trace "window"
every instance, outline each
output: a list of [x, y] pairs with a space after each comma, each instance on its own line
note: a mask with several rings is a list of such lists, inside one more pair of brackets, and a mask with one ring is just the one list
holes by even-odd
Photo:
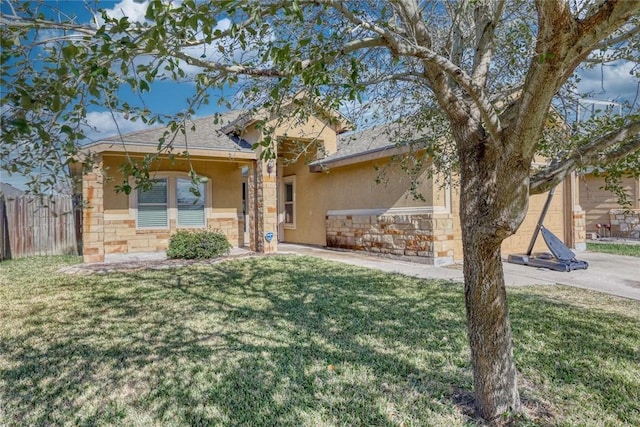
[[177, 227], [190, 227], [192, 228], [205, 226], [205, 186], [203, 182], [196, 185], [190, 179], [182, 178], [176, 178], [177, 198]]
[[168, 228], [168, 183], [166, 178], [153, 180], [150, 190], [144, 191], [138, 188], [137, 195], [138, 204], [137, 215], [137, 220], [138, 228]]
[[137, 201], [132, 197], [131, 201], [137, 208], [137, 228], [146, 229], [165, 229], [170, 227], [170, 223], [179, 228], [201, 228], [206, 227], [206, 210], [205, 206], [206, 200], [207, 182], [202, 182], [194, 185], [191, 179], [175, 173], [168, 173], [167, 176], [153, 180], [151, 188], [146, 191], [138, 189], [136, 193]]
[[284, 203], [284, 223], [285, 227], [290, 228], [295, 228], [295, 223], [296, 217], [295, 210], [295, 177], [288, 177], [283, 179], [284, 193], [283, 201]]

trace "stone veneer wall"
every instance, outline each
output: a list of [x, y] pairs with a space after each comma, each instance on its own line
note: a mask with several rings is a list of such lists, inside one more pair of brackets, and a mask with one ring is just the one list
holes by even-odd
[[98, 158], [92, 171], [85, 175], [82, 184], [83, 200], [86, 205], [83, 209], [83, 261], [88, 263], [104, 261], [104, 247], [103, 243], [104, 233], [104, 208], [103, 204], [104, 190], [104, 178], [102, 170], [102, 163], [100, 158]]
[[613, 209], [609, 212], [611, 228], [611, 235], [614, 236], [621, 237], [640, 238], [640, 209], [632, 209], [628, 210], [620, 209]]
[[[247, 192], [247, 206], [249, 213], [249, 221], [253, 228], [249, 230], [249, 246], [250, 250], [261, 253], [266, 253], [277, 252], [278, 237], [277, 208], [277, 185], [276, 172], [273, 165], [270, 170], [267, 161], [259, 161], [249, 169]], [[265, 234], [269, 232], [273, 233], [273, 239], [269, 244], [265, 240]]]
[[583, 210], [575, 210], [572, 214], [573, 219], [572, 224], [573, 229], [572, 232], [572, 242], [567, 242], [570, 246], [577, 250], [586, 250], [586, 212]]
[[453, 215], [446, 213], [433, 213], [399, 214], [390, 213], [374, 214], [337, 214], [329, 213], [326, 217], [326, 238], [328, 247], [340, 248], [365, 251], [384, 256], [395, 257], [408, 257], [415, 261], [435, 265], [445, 265], [454, 263], [454, 244]]
[[[135, 219], [110, 219], [107, 214], [104, 223], [104, 254], [111, 254], [165, 251], [168, 247], [170, 235], [177, 231], [175, 219], [170, 220], [170, 229], [165, 230], [149, 229], [135, 229]], [[233, 246], [242, 246], [243, 242], [243, 231], [244, 223], [243, 219], [227, 217], [208, 217], [207, 222], [207, 229], [221, 231]]]

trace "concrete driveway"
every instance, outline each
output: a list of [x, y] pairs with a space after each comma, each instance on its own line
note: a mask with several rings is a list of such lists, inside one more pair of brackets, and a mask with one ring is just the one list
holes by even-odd
[[[640, 258], [591, 252], [578, 252], [577, 258], [588, 262], [590, 267], [586, 270], [578, 270], [570, 272], [560, 272], [512, 264], [504, 262], [505, 280], [508, 286], [533, 285], [531, 284], [547, 285], [562, 284], [607, 293], [640, 301]], [[463, 281], [463, 274], [461, 265], [438, 267], [403, 261], [366, 255], [361, 253], [350, 251], [336, 251], [317, 247], [280, 243], [278, 249], [279, 253], [290, 253], [313, 256], [334, 261], [376, 269], [388, 272], [395, 272], [419, 278], [433, 278]]]

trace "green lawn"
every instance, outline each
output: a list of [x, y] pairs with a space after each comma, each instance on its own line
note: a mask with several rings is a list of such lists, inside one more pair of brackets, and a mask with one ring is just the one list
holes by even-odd
[[[47, 425], [105, 425], [142, 426], [202, 425], [291, 426], [451, 426], [478, 425], [465, 414], [472, 385], [461, 284], [419, 280], [303, 257], [279, 256], [249, 258], [207, 266], [86, 276], [61, 275], [55, 272], [68, 258], [34, 258], [0, 263], [0, 426]], [[521, 373], [521, 393], [530, 412], [515, 425], [640, 426], [640, 303], [572, 288], [558, 287], [528, 287], [509, 289], [517, 364]]]
[[620, 255], [640, 257], [640, 244], [631, 244], [609, 243], [603, 243], [587, 242], [587, 248], [589, 251], [607, 253], [611, 254]]

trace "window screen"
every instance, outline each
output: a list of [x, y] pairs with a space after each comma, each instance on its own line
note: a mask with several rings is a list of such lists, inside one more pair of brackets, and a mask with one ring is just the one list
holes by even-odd
[[167, 200], [167, 178], [154, 180], [150, 189], [146, 191], [138, 188], [137, 195], [138, 202], [137, 211], [138, 228], [164, 228], [168, 227]]
[[177, 223], [178, 227], [205, 227], [205, 187], [204, 183], [195, 184], [189, 179], [179, 178], [176, 181], [177, 197]]

